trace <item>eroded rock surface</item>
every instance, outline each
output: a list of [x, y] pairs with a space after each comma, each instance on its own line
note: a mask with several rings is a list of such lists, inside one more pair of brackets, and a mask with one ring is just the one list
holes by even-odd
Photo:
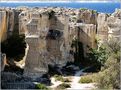
[[[54, 12], [50, 11], [51, 12], [42, 12], [44, 13], [36, 12], [31, 14], [30, 12], [29, 15], [31, 15], [31, 16], [28, 22], [24, 22], [25, 26], [22, 26], [26, 29], [24, 33], [25, 33], [26, 37], [26, 42], [29, 46], [28, 54], [27, 55], [25, 68], [24, 73], [25, 71], [24, 75], [27, 76], [36, 77], [40, 77], [40, 76], [48, 71], [48, 64], [54, 65], [57, 64], [61, 66], [62, 66], [67, 63], [65, 62], [72, 61], [73, 61], [73, 58], [69, 52], [70, 45], [69, 43], [68, 20], [69, 20], [67, 16], [65, 15], [59, 15], [55, 14], [54, 16]], [[20, 32], [21, 34], [21, 31]]]
[[19, 27], [19, 34], [25, 34], [25, 38], [26, 42], [29, 47], [26, 58], [24, 71], [24, 75], [27, 76], [34, 78], [40, 77], [43, 73], [44, 74], [48, 72], [48, 65], [54, 65], [63, 66], [69, 61], [74, 61], [73, 53], [75, 50], [75, 48], [72, 48], [72, 41], [76, 40], [76, 39], [84, 45], [82, 47], [84, 55], [85, 58], [86, 54], [89, 50], [89, 48], [96, 48], [97, 46], [96, 40], [98, 39], [101, 41], [98, 43], [102, 43], [113, 38], [119, 39], [120, 38], [121, 18], [121, 11], [120, 9], [116, 9], [116, 10], [113, 14], [97, 13], [97, 12], [93, 10], [83, 9], [79, 10], [79, 9], [66, 8], [54, 7], [34, 8], [27, 8], [23, 7], [25, 8], [9, 9], [11, 8], [4, 9], [0, 9], [0, 28], [2, 32], [0, 32], [0, 37], [2, 41], [10, 37], [9, 36], [15, 31], [16, 33]]

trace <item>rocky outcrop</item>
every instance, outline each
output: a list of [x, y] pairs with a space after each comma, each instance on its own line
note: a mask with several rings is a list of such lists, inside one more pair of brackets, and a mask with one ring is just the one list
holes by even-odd
[[121, 9], [116, 9], [114, 13], [112, 14], [111, 15], [107, 20], [108, 28], [109, 29], [108, 34], [108, 38], [110, 41], [111, 38], [118, 39], [116, 40], [120, 41], [121, 35]]
[[108, 41], [108, 30], [107, 21], [108, 15], [104, 13], [100, 13], [99, 15], [98, 13], [97, 22], [97, 38], [101, 44], [102, 43], [105, 42], [107, 39]]
[[70, 24], [70, 42], [72, 42], [74, 40], [79, 39], [77, 40], [83, 44], [82, 48], [83, 46], [83, 51], [85, 57], [86, 55], [86, 54], [89, 50], [89, 48], [96, 48], [96, 44], [95, 40], [96, 34], [96, 25], [90, 24], [79, 23], [75, 24]]
[[120, 40], [121, 35], [120, 30], [121, 32], [121, 19], [117, 17], [111, 16], [107, 19], [108, 29], [108, 39], [114, 38], [118, 40]]
[[97, 25], [98, 23], [97, 30], [97, 35], [100, 42], [101, 43], [105, 42], [106, 41], [111, 39], [112, 38], [118, 39], [119, 41], [120, 37], [121, 20], [120, 16], [121, 18], [121, 10], [120, 9], [116, 9], [115, 12], [110, 15], [102, 13], [99, 14], [97, 20]]
[[[62, 66], [66, 64], [66, 62], [71, 61], [73, 61], [73, 58], [69, 52], [70, 47], [69, 42], [68, 24], [69, 18], [68, 20], [68, 16], [64, 15], [60, 15], [54, 14], [54, 12], [53, 11], [40, 13], [36, 11], [37, 12], [28, 14], [31, 16], [28, 22], [27, 23], [25, 22], [26, 26], [25, 24], [24, 29], [26, 29], [26, 31], [24, 32], [26, 36], [26, 41], [29, 47], [28, 53], [27, 56], [25, 65], [24, 74], [25, 76], [29, 76], [33, 78], [39, 77], [43, 74], [47, 72], [48, 72], [48, 66], [49, 64], [54, 65], [58, 65]], [[21, 31], [20, 32], [21, 34]]]
[[[35, 78], [39, 77], [48, 72], [48, 65], [57, 65], [61, 67], [69, 61], [73, 61], [74, 59], [74, 52], [70, 52], [75, 50], [75, 48], [72, 48], [72, 44], [73, 40], [77, 40], [83, 44], [82, 46], [78, 46], [82, 48], [82, 51], [79, 51], [84, 53], [84, 57], [86, 57], [86, 54], [89, 50], [89, 48], [96, 48], [97, 46], [96, 40], [99, 39], [99, 43], [103, 43], [111, 38], [115, 38], [119, 39], [120, 35], [121, 21], [121, 10], [119, 9], [118, 9], [112, 14], [97, 13], [97, 12], [93, 10], [84, 9], [78, 10], [80, 9], [73, 9], [69, 8], [69, 9], [65, 8], [53, 7], [48, 7], [50, 8], [45, 7], [45, 8], [31, 8], [18, 9], [13, 9], [7, 10], [7, 13], [2, 11], [0, 13], [3, 13], [1, 14], [2, 19], [0, 19], [0, 24], [2, 27], [2, 31], [5, 31], [2, 34], [4, 37], [10, 35], [15, 31], [17, 31], [18, 26], [19, 28], [19, 34], [25, 34], [25, 38], [26, 42], [29, 47], [26, 57], [24, 72], [24, 75], [30, 77]], [[19, 26], [18, 24], [19, 21]]]

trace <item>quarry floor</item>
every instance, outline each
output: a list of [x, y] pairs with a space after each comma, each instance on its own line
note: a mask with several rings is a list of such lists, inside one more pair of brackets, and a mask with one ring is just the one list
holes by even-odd
[[[95, 87], [94, 83], [79, 83], [79, 80], [80, 80], [82, 74], [83, 75], [84, 73], [83, 71], [85, 70], [86, 68], [76, 71], [76, 73], [74, 74], [74, 76], [67, 76], [65, 77], [63, 76], [63, 78], [68, 78], [71, 82], [68, 83], [70, 84], [70, 88], [67, 88], [67, 90], [91, 90], [97, 87]], [[53, 84], [51, 86], [48, 87], [51, 88], [52, 90], [56, 90], [56, 87], [63, 83], [63, 82], [60, 81], [56, 81], [54, 77], [51, 77], [51, 83]], [[17, 63], [16, 63], [17, 66], [21, 67], [21, 68], [24, 68], [24, 65], [25, 65], [25, 60], [23, 60]], [[88, 67], [87, 67], [88, 68]]]
[[[83, 69], [78, 71], [77, 71], [74, 76], [67, 76], [62, 78], [68, 78], [72, 81], [68, 83], [71, 85], [69, 89], [68, 87], [67, 90], [91, 90], [97, 87], [94, 86], [94, 83], [85, 83], [83, 84], [79, 83], [79, 81], [81, 77], [82, 74], [84, 74]], [[64, 82], [58, 81], [57, 82], [53, 76], [51, 79], [51, 83], [54, 84], [49, 87], [55, 90], [57, 90], [53, 88], [55, 88]]]

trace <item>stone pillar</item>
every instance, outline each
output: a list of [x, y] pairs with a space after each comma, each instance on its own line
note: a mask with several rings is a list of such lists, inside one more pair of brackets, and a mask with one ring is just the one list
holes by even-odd
[[41, 47], [41, 41], [38, 35], [33, 35], [29, 36], [26, 36], [26, 42], [29, 46], [29, 48], [27, 56], [25, 63], [24, 76], [29, 76], [27, 77], [35, 78], [40, 77], [48, 71], [48, 69], [47, 64], [46, 64], [44, 55], [41, 50], [42, 50]]

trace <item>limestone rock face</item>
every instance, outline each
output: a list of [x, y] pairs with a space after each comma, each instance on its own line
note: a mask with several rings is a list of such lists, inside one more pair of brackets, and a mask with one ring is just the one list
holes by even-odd
[[102, 43], [106, 41], [111, 39], [112, 38], [118, 39], [119, 40], [121, 36], [120, 34], [121, 28], [121, 9], [116, 9], [115, 12], [110, 15], [105, 14], [101, 13], [98, 15], [97, 22], [97, 26], [98, 24], [97, 29], [97, 35], [100, 40], [100, 43]]
[[[7, 39], [7, 22], [6, 24], [7, 20], [6, 17], [7, 19], [7, 15], [6, 11], [0, 11], [0, 42], [1, 42]], [[1, 51], [1, 50], [0, 49], [0, 51]]]
[[[102, 43], [106, 41], [111, 39], [109, 38], [115, 38], [119, 40], [121, 36], [120, 32], [121, 30], [121, 9], [116, 9], [114, 13], [110, 14], [98, 13], [96, 11], [87, 9], [74, 9], [70, 8], [51, 7], [47, 7], [43, 8], [22, 8], [13, 9], [9, 8], [5, 9], [0, 9], [0, 31], [1, 29], [0, 36], [1, 42], [7, 39], [14, 32], [18, 32], [18, 27], [19, 29], [19, 34], [25, 34], [25, 39], [28, 47], [26, 57], [24, 72], [24, 75], [27, 76], [34, 78], [40, 77], [42, 75], [48, 72], [48, 64], [62, 66], [66, 64], [66, 62], [75, 60], [72, 54], [74, 54], [70, 52], [75, 50], [70, 46], [72, 45], [72, 41], [78, 39], [83, 45], [84, 54], [85, 58], [87, 53], [89, 48], [93, 48], [97, 47], [96, 44], [96, 39], [99, 39], [101, 44]], [[3, 65], [2, 69], [3, 67], [4, 69], [4, 63]], [[5, 58], [5, 55], [2, 56]]]
[[108, 39], [113, 38], [120, 40], [121, 35], [120, 30], [121, 32], [121, 19], [117, 17], [111, 16], [107, 19], [108, 29], [109, 29], [108, 34]]
[[3, 32], [0, 32], [1, 36], [0, 34], [1, 41], [3, 41], [8, 38], [9, 38], [9, 35], [10, 37], [13, 33], [14, 32], [18, 33], [19, 28], [18, 25], [19, 21], [18, 23], [18, 15], [20, 12], [21, 11], [14, 9], [16, 10], [12, 9], [8, 9], [4, 10], [4, 9], [0, 11], [0, 30]]
[[[68, 24], [69, 19], [68, 18], [67, 16], [63, 15], [52, 15], [51, 16], [52, 12], [44, 12], [40, 13], [36, 11], [37, 12], [32, 13], [28, 13], [28, 16], [30, 16], [30, 18], [28, 22], [21, 21], [24, 22], [23, 27], [25, 31], [24, 31], [26, 38], [26, 43], [28, 44], [29, 48], [25, 64], [24, 74], [25, 76], [29, 76], [33, 78], [39, 77], [45, 73], [48, 72], [48, 66], [49, 64], [53, 65], [57, 65], [62, 66], [67, 62], [69, 61], [73, 61], [73, 58], [69, 52], [70, 47], [69, 42]], [[24, 17], [28, 18], [27, 16]], [[20, 32], [21, 34], [21, 31]]]
[[108, 16], [106, 14], [102, 13], [100, 13], [99, 15], [98, 13], [97, 22], [97, 36], [101, 43], [102, 43], [108, 39], [108, 29], [107, 20]]
[[97, 18], [97, 12], [93, 10], [85, 9], [83, 10], [82, 8], [78, 14], [78, 21], [81, 22], [88, 24], [95, 24], [96, 26], [97, 20], [96, 22]]
[[[74, 25], [71, 24], [70, 27], [71, 28], [70, 32], [71, 30], [70, 35], [70, 42], [73, 40], [78, 39], [83, 45], [84, 52], [84, 56], [86, 56], [86, 54], [89, 50], [89, 48], [95, 48], [96, 46], [95, 38], [96, 36], [96, 25], [90, 24], [78, 23]], [[75, 27], [72, 27], [73, 26]]]

